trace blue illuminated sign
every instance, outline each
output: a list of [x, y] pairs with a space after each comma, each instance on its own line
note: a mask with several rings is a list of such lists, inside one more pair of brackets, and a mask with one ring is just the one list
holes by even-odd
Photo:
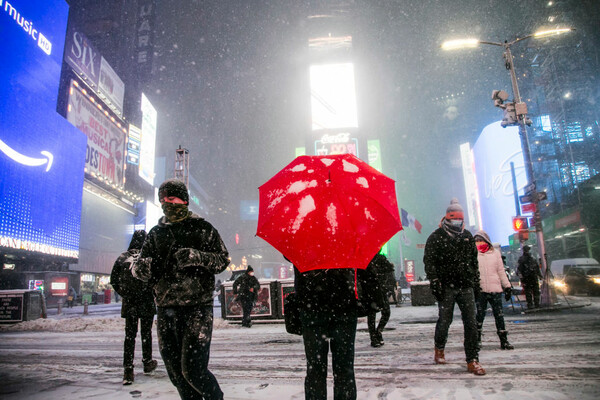
[[499, 242], [502, 246], [510, 244], [508, 237], [514, 233], [512, 226], [512, 217], [516, 215], [516, 209], [510, 162], [514, 163], [517, 188], [522, 193], [527, 182], [518, 127], [513, 127], [502, 128], [499, 121], [485, 127], [473, 147], [473, 153], [475, 164], [475, 171], [479, 195], [482, 227], [489, 235], [493, 242]]
[[68, 13], [68, 6], [64, 0], [12, 0], [8, 2], [0, 0], [0, 29], [2, 36], [0, 43], [0, 159], [0, 247], [16, 249], [74, 259], [78, 258], [81, 206], [86, 145], [87, 137], [56, 112], [59, 85]]

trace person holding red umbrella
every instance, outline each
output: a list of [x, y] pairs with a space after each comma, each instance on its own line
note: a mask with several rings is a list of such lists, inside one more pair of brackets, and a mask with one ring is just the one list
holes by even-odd
[[301, 307], [300, 315], [302, 324], [302, 333], [307, 364], [305, 383], [305, 400], [325, 400], [327, 396], [327, 386], [328, 354], [331, 349], [334, 384], [334, 400], [356, 400], [357, 394], [354, 367], [354, 356], [357, 321], [357, 307], [355, 285], [355, 270], [350, 268], [315, 270], [302, 273], [294, 266], [295, 284], [295, 291]]

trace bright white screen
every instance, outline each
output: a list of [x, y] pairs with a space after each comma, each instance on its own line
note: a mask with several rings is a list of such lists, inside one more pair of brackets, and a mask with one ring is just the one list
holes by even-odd
[[345, 64], [311, 65], [310, 70], [312, 125], [312, 130], [358, 127], [357, 116], [356, 98], [354, 76], [354, 67], [352, 63], [346, 63]]

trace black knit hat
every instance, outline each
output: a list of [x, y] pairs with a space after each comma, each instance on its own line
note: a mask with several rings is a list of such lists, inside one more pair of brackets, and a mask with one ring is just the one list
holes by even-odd
[[189, 198], [188, 191], [185, 184], [181, 181], [176, 179], [169, 179], [164, 181], [159, 188], [159, 200], [169, 197], [173, 196], [178, 198], [182, 200], [187, 204], [189, 203]]
[[250, 272], [254, 271], [252, 267], [249, 265], [248, 266], [246, 272]]

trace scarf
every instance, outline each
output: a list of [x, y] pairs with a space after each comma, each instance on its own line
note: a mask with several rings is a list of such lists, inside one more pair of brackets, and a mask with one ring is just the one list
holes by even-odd
[[185, 219], [189, 216], [188, 205], [186, 204], [180, 204], [168, 203], [164, 202], [166, 203], [162, 203], [162, 209], [166, 218], [171, 223], [175, 223], [181, 221]]

